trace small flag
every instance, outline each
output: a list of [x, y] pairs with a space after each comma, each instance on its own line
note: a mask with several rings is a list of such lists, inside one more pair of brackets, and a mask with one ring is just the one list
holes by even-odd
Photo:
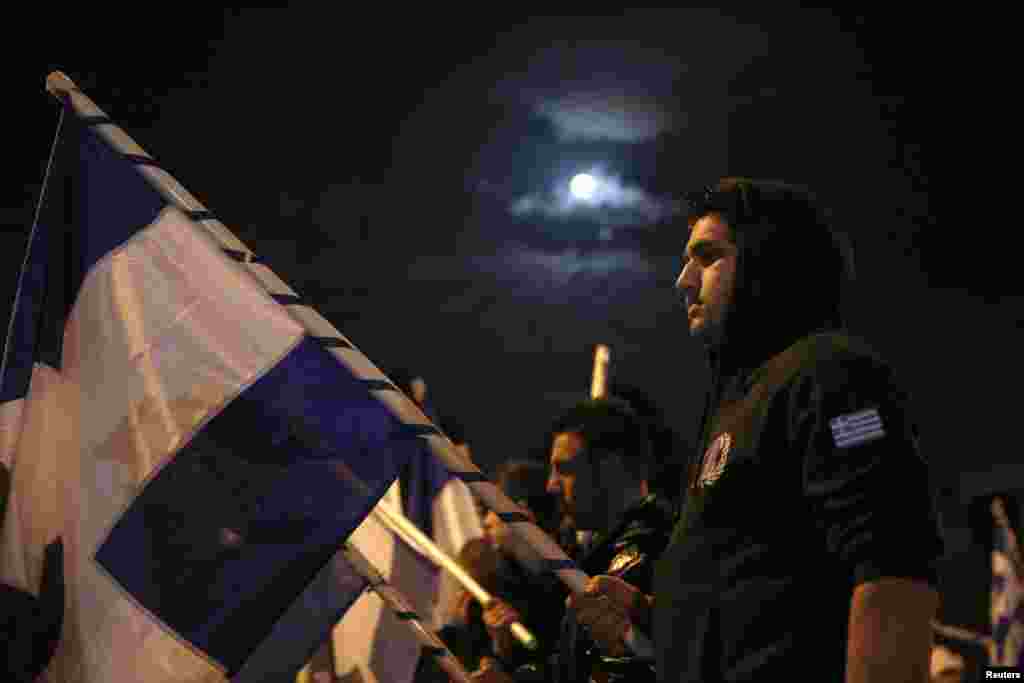
[[858, 412], [842, 415], [831, 420], [830, 425], [834, 441], [837, 448], [847, 448], [869, 442], [885, 436], [882, 420], [876, 409], [872, 408]]
[[995, 660], [990, 664], [1002, 666], [1024, 667], [1024, 567], [1016, 533], [1011, 526], [1002, 498], [995, 498], [992, 503], [993, 526], [992, 579], [990, 612], [993, 638], [995, 642]]

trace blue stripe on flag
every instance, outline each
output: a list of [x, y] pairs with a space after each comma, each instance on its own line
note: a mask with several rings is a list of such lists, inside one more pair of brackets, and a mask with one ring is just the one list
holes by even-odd
[[231, 679], [233, 683], [264, 683], [268, 681], [294, 681], [297, 672], [313, 658], [321, 644], [327, 641], [333, 628], [341, 619], [345, 612], [370, 583], [357, 574], [340, 552], [323, 569], [293, 605], [277, 622], [271, 634], [246, 661], [241, 670]]
[[131, 165], [126, 163], [90, 126], [92, 119], [82, 120], [65, 104], [62, 128], [46, 185], [38, 221], [30, 238], [29, 257], [19, 283], [19, 291], [14, 306], [10, 338], [5, 349], [5, 365], [0, 400], [7, 401], [23, 397], [27, 391], [33, 363], [40, 362], [59, 369], [64, 321], [89, 270], [103, 257], [153, 222], [165, 205], [164, 200]]
[[191, 220], [198, 222], [210, 220], [214, 220], [215, 217], [211, 211], [203, 209], [198, 210], [192, 210], [185, 212]]
[[74, 170], [74, 186], [76, 195], [73, 200], [75, 228], [73, 234], [79, 236], [82, 242], [76, 251], [81, 260], [77, 268], [72, 270], [72, 280], [68, 284], [70, 292], [77, 293], [85, 275], [94, 264], [138, 232], [154, 222], [166, 203], [159, 194], [132, 165], [128, 163], [92, 130], [86, 126], [69, 110], [65, 116], [70, 128], [64, 138], [70, 144], [78, 143], [78, 168]]
[[474, 483], [490, 482], [490, 480], [482, 472], [466, 471], [465, 471], [455, 473], [456, 476], [467, 484]]
[[366, 391], [364, 384], [313, 340], [306, 339], [216, 416], [148, 483], [123, 515], [97, 552], [96, 561], [142, 606], [233, 674], [271, 631], [276, 622], [326, 564], [342, 542], [366, 516], [421, 444], [401, 438], [402, 424]]
[[5, 349], [5, 370], [0, 391], [0, 400], [6, 401], [23, 397], [27, 391], [33, 363], [40, 362], [59, 369], [64, 322], [86, 275], [97, 262], [155, 220], [165, 204], [162, 198], [132, 166], [128, 164], [88, 126], [89, 121], [80, 118], [66, 105], [51, 176], [47, 180], [38, 222], [30, 239], [29, 258], [21, 276], [8, 343]]
[[36, 357], [40, 331], [39, 326], [46, 303], [51, 232], [47, 223], [39, 223], [30, 237], [28, 256], [21, 274], [4, 352], [3, 372], [0, 376], [0, 404], [22, 398], [27, 394]]
[[325, 348], [336, 348], [353, 349], [353, 346], [349, 343], [341, 338], [333, 337], [310, 337]]
[[263, 260], [259, 258], [254, 254], [248, 254], [242, 251], [226, 248], [222, 248], [222, 253], [236, 261], [244, 263], [248, 258], [248, 262], [259, 263]]
[[81, 116], [80, 119], [84, 125], [91, 126], [110, 124], [114, 122], [106, 115], [90, 115], [88, 116]]
[[301, 298], [297, 295], [289, 294], [271, 294], [270, 296], [278, 303], [282, 305], [298, 305], [302, 304]]
[[[417, 438], [427, 436], [442, 435], [437, 427], [432, 424], [405, 424], [403, 427], [403, 434], [408, 438]], [[443, 468], [443, 464], [438, 466]]]

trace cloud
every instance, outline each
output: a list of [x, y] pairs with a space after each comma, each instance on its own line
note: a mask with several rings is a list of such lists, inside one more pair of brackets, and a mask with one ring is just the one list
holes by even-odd
[[634, 143], [640, 142], [654, 138], [661, 133], [671, 130], [678, 125], [677, 116], [655, 98], [643, 95], [628, 95], [624, 93], [579, 92], [556, 98], [543, 99], [535, 105], [537, 113], [551, 121], [562, 141], [585, 141], [589, 140]]
[[[678, 202], [656, 198], [638, 187], [624, 184], [619, 178], [604, 175], [597, 171], [591, 171], [599, 183], [592, 198], [584, 200], [573, 197], [568, 189], [568, 179], [546, 193], [531, 193], [515, 199], [509, 206], [509, 212], [518, 217], [536, 216], [550, 219], [589, 219], [606, 229], [652, 224], [678, 212]], [[611, 232], [606, 232], [608, 240]]]
[[505, 247], [496, 254], [478, 262], [479, 267], [504, 277], [510, 277], [522, 282], [543, 283], [562, 285], [577, 277], [602, 278], [615, 274], [646, 275], [654, 271], [654, 266], [635, 251], [621, 249], [585, 252], [572, 248], [556, 252], [533, 249], [521, 246]]

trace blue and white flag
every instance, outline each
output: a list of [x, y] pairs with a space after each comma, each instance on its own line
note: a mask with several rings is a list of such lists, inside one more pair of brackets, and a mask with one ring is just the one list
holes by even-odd
[[19, 284], [0, 382], [0, 458], [12, 466], [12, 489], [0, 550], [0, 580], [32, 592], [39, 583], [44, 547], [58, 536], [64, 542], [65, 612], [62, 639], [47, 672], [49, 680], [71, 683], [271, 681], [292, 679], [365, 585], [334, 555], [423, 446], [416, 437], [428, 426], [399, 419], [371, 393], [388, 389], [385, 377], [363, 358], [363, 368], [342, 362], [348, 341], [312, 336], [294, 313], [295, 297], [272, 297], [255, 264], [240, 264], [194, 217], [167, 203], [142, 176], [153, 160], [119, 153], [96, 131], [109, 120], [80, 118], [68, 105], [57, 154]]
[[995, 498], [992, 505], [994, 539], [992, 555], [991, 620], [995, 659], [992, 665], [1024, 668], [1024, 568], [1021, 551], [1016, 534], [1009, 521], [1002, 498]]

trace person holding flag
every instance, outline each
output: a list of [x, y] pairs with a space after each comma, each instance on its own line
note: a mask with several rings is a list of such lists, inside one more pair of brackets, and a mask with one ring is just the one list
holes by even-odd
[[[890, 366], [868, 344], [848, 334], [840, 305], [854, 274], [851, 253], [810, 191], [786, 183], [730, 177], [691, 195], [683, 267], [675, 286], [685, 305], [690, 335], [703, 344], [712, 378], [699, 431], [701, 441], [681, 485], [686, 492], [670, 544], [660, 559], [652, 593], [611, 576], [597, 576], [573, 602], [579, 616], [606, 650], [615, 650], [633, 626], [647, 627], [654, 641], [659, 681], [783, 680], [825, 678], [856, 683], [880, 681], [927, 681], [933, 620], [938, 608], [938, 563], [944, 550], [926, 458], [921, 451], [909, 396]], [[608, 603], [614, 604], [619, 620], [609, 620]], [[793, 606], [814, 605], [811, 615]]]

